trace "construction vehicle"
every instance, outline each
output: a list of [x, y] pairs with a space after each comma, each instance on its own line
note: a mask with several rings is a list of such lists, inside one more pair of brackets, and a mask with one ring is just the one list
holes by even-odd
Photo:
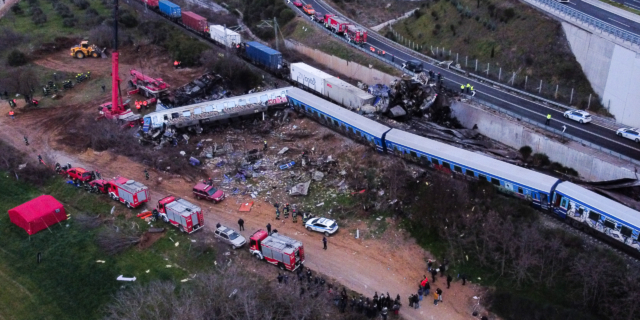
[[255, 232], [250, 238], [250, 245], [249, 249], [251, 254], [259, 260], [264, 260], [279, 267], [282, 270], [286, 270], [293, 271], [302, 266], [304, 262], [304, 248], [302, 242], [279, 234], [274, 231], [270, 236], [267, 231], [261, 229]]
[[100, 49], [94, 44], [90, 45], [87, 40], [83, 40], [79, 45], [75, 46], [70, 49], [70, 55], [78, 59], [82, 59], [86, 57], [90, 57], [97, 58], [102, 56], [106, 48]]
[[134, 69], [130, 69], [130, 74], [132, 78], [129, 85], [136, 89], [127, 92], [131, 95], [132, 94], [138, 93], [148, 98], [154, 97], [155, 99], [160, 98], [160, 96], [168, 91], [169, 87], [161, 78], [153, 78], [146, 75], [141, 72]]
[[129, 208], [132, 209], [137, 207], [144, 203], [149, 201], [149, 188], [138, 182], [121, 177], [118, 177], [108, 182], [108, 193], [111, 198], [124, 204]]
[[203, 213], [201, 208], [183, 199], [177, 198], [173, 196], [168, 196], [158, 201], [157, 209], [153, 209], [153, 214], [156, 219], [162, 219], [164, 222], [169, 223], [179, 228], [180, 231], [190, 234], [204, 227], [204, 222]]
[[118, 0], [114, 0], [114, 24], [113, 22], [114, 30], [114, 47], [111, 55], [112, 59], [112, 71], [111, 69], [112, 86], [111, 101], [100, 105], [98, 109], [100, 114], [100, 118], [105, 117], [103, 118], [126, 121], [132, 126], [139, 121], [140, 117], [141, 118], [139, 114], [134, 114], [128, 107], [129, 100], [123, 103], [120, 91], [119, 64], [118, 39], [118, 30], [117, 23], [118, 19], [117, 15], [118, 11]]
[[311, 4], [308, 4], [304, 6], [303, 9], [304, 12], [309, 15], [314, 15], [315, 11]]

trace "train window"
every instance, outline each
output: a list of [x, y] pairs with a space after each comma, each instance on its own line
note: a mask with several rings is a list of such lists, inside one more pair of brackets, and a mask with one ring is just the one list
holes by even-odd
[[599, 221], [601, 216], [601, 215], [597, 213], [592, 211], [592, 212], [589, 213], [589, 219], [595, 221]]
[[356, 136], [360, 136], [360, 131], [355, 129], [354, 128]]
[[246, 105], [246, 100], [244, 99], [239, 99], [238, 101], [238, 105], [242, 106]]
[[606, 219], [604, 223], [604, 226], [610, 229], [615, 229], [615, 222], [612, 221], [608, 219]]
[[410, 150], [410, 155], [415, 158], [419, 157], [418, 156], [416, 152], [412, 150]]
[[578, 212], [581, 216], [584, 212], [584, 208], [583, 207], [579, 207], [578, 210]]
[[339, 127], [339, 124], [337, 120], [333, 119], [332, 122], [333, 120], [333, 125], [337, 127]]
[[450, 164], [448, 162], [444, 162], [443, 160], [442, 165], [444, 168], [448, 168], [448, 169], [450, 168]]
[[518, 187], [518, 193], [523, 194], [524, 194], [523, 188], [522, 187]]
[[235, 101], [231, 101], [227, 104], [229, 104], [229, 108], [232, 108], [236, 106], [236, 102]]
[[432, 157], [431, 160], [434, 165], [439, 165], [439, 163], [437, 159]]
[[228, 102], [227, 104], [226, 102], [222, 104], [222, 107], [226, 109], [227, 107], [228, 109]]
[[194, 115], [198, 115], [202, 113], [202, 108], [198, 108], [194, 109]]
[[487, 176], [483, 174], [479, 174], [478, 176], [481, 181], [488, 181], [487, 178]]
[[168, 117], [169, 116], [165, 114], [164, 116], [163, 116], [165, 121], [168, 120], [169, 120]]
[[263, 102], [263, 103], [268, 101], [269, 99], [268, 100], [268, 95], [265, 94], [265, 95], [260, 96], [260, 101]]
[[567, 208], [568, 200], [567, 198], [562, 198], [562, 199], [560, 203], [560, 207]]
[[180, 117], [179, 113], [172, 113], [171, 115], [172, 119], [176, 119]]
[[249, 98], [249, 103], [256, 104], [258, 103], [258, 99], [255, 97], [251, 97], [253, 98]]
[[627, 237], [631, 237], [632, 233], [633, 230], [625, 226], [622, 226], [620, 230], [620, 232], [623, 236]]
[[206, 106], [204, 110], [206, 112], [211, 112], [213, 111], [213, 107], [211, 104], [210, 106]]
[[315, 111], [315, 115], [317, 118], [321, 116], [320, 115], [318, 111]]
[[474, 177], [475, 176], [473, 171], [469, 169], [465, 169], [465, 174], [468, 176]]
[[497, 186], [499, 186], [500, 185], [500, 181], [497, 179], [492, 177], [491, 179], [491, 183]]
[[460, 166], [454, 165], [454, 171], [461, 173], [462, 173], [462, 168]]
[[191, 113], [191, 112], [187, 110], [188, 111], [184, 111], [183, 114], [184, 117], [190, 117]]

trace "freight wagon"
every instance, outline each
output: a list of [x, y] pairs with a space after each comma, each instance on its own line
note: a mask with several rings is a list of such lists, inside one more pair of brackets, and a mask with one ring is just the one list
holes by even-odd
[[158, 3], [161, 14], [167, 17], [172, 20], [178, 20], [181, 16], [181, 7], [167, 0], [160, 0]]
[[248, 59], [253, 63], [264, 67], [271, 70], [278, 70], [283, 68], [283, 61], [281, 53], [269, 47], [257, 42], [246, 42], [241, 48], [241, 53]]
[[188, 11], [184, 11], [186, 12], [182, 12], [182, 21], [185, 26], [189, 29], [201, 34], [207, 34], [209, 30], [207, 19], [195, 13]]
[[209, 31], [210, 33], [210, 38], [218, 43], [230, 48], [234, 48], [234, 47], [242, 42], [242, 39], [240, 34], [231, 30], [220, 25], [210, 25]]
[[374, 96], [336, 77], [332, 77], [324, 80], [324, 96], [352, 110], [355, 110], [364, 106], [365, 105], [371, 105], [375, 98]]
[[333, 78], [333, 76], [315, 68], [303, 63], [294, 63], [290, 65], [290, 78], [301, 86], [309, 89], [323, 95], [325, 94], [325, 79]]
[[142, 1], [147, 7], [155, 9], [156, 8], [158, 8], [159, 4], [159, 0], [142, 0]]

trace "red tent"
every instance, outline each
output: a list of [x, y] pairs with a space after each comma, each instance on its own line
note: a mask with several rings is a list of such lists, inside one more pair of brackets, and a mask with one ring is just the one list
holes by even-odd
[[67, 219], [66, 213], [63, 205], [50, 195], [43, 195], [20, 205], [8, 211], [11, 222], [26, 230], [29, 235], [32, 235], [52, 225]]

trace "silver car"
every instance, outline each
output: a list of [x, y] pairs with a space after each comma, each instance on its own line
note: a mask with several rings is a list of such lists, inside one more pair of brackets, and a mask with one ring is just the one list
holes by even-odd
[[331, 219], [323, 218], [313, 218], [308, 220], [305, 224], [305, 228], [309, 231], [314, 231], [324, 233], [325, 236], [328, 236], [337, 232], [339, 228], [336, 221]]
[[224, 242], [230, 244], [234, 250], [241, 247], [246, 243], [246, 239], [241, 235], [234, 230], [223, 226], [221, 226], [216, 229], [214, 233], [216, 237]]

